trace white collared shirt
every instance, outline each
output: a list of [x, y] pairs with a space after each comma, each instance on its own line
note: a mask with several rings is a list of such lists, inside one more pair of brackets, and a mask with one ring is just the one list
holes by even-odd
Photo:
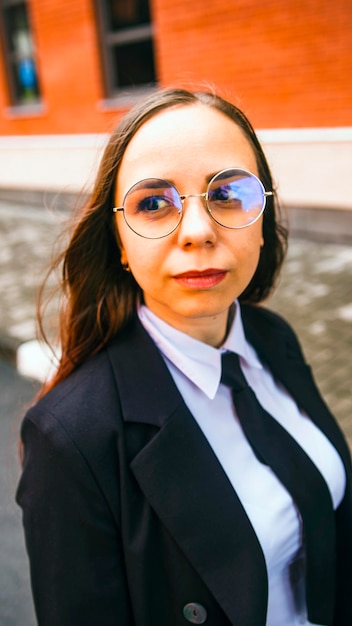
[[221, 355], [226, 349], [239, 354], [242, 369], [249, 385], [254, 389], [260, 403], [297, 441], [313, 461], [323, 476], [330, 490], [334, 508], [341, 502], [345, 489], [345, 472], [340, 456], [322, 432], [301, 412], [291, 397], [273, 378], [269, 371], [262, 366], [253, 347], [246, 341], [242, 323], [239, 303], [236, 301], [236, 316], [223, 346], [219, 349], [199, 341], [167, 324], [142, 305], [138, 311], [141, 322], [156, 344], [163, 356], [167, 366], [186, 404], [207, 439], [243, 505], [260, 542], [266, 561], [269, 582], [267, 626], [287, 626], [310, 625], [305, 616], [304, 601], [302, 610], [295, 606], [289, 579], [289, 568], [299, 552], [301, 532], [300, 517], [289, 494], [276, 477], [272, 470], [258, 461], [240, 426], [232, 401], [230, 389], [221, 384]]

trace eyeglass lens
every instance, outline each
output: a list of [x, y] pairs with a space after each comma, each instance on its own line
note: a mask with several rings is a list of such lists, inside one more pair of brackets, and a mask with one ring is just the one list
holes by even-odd
[[[159, 179], [145, 179], [134, 185], [125, 196], [124, 205], [124, 213], [126, 221], [130, 228], [138, 234], [147, 238], [159, 238], [167, 235], [176, 229], [182, 218], [183, 203], [188, 196], [181, 196], [175, 187], [169, 182]], [[232, 169], [227, 169], [214, 176], [210, 182], [205, 197], [209, 213], [218, 224], [228, 228], [244, 228], [258, 219], [265, 206], [265, 189], [258, 178], [246, 170]]]

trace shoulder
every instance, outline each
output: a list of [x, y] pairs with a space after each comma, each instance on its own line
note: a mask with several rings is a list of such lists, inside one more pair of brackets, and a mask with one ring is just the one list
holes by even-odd
[[91, 476], [108, 498], [115, 498], [118, 479], [114, 480], [119, 467], [127, 463], [130, 452], [130, 441], [126, 427], [126, 398], [136, 398], [141, 411], [140, 399], [145, 390], [136, 393], [138, 383], [135, 373], [137, 369], [146, 379], [144, 362], [150, 363], [149, 356], [158, 353], [151, 341], [142, 328], [131, 324], [99, 353], [90, 359], [43, 397], [24, 416], [21, 428], [21, 437], [23, 445], [23, 459], [24, 475], [28, 475], [28, 468], [38, 464], [43, 458], [42, 467], [52, 467], [53, 475], [65, 473], [67, 477], [79, 476], [82, 483]]
[[83, 408], [94, 405], [98, 402], [104, 401], [106, 394], [102, 394], [102, 390], [113, 385], [113, 378], [110, 363], [108, 357], [107, 350], [103, 349], [102, 351], [92, 357], [71, 373], [67, 378], [62, 381], [41, 398], [36, 406], [38, 410], [53, 411], [56, 413], [64, 413], [68, 406], [73, 407], [79, 405]]
[[[74, 510], [79, 501], [82, 507], [89, 502], [103, 511], [108, 503], [114, 516], [118, 508], [118, 444], [122, 428], [122, 420], [117, 391], [106, 350], [102, 350], [44, 396], [39, 402], [29, 409], [23, 419], [21, 427], [22, 457], [22, 473], [17, 492], [17, 501], [29, 515], [30, 510], [34, 511], [41, 500], [46, 499], [48, 503], [48, 511], [59, 499]], [[82, 506], [82, 494], [86, 495]], [[55, 493], [54, 501], [52, 497], [52, 489]]]
[[269, 329], [280, 331], [291, 335], [296, 336], [294, 331], [290, 324], [278, 313], [262, 305], [241, 304], [241, 312], [244, 323], [251, 324], [258, 324]]
[[279, 314], [261, 305], [251, 305], [241, 304], [241, 311], [243, 324], [246, 336], [250, 342], [256, 347], [265, 349], [271, 347], [279, 348], [279, 346], [286, 349], [291, 356], [304, 360], [302, 349], [298, 338], [295, 331], [289, 323]]
[[[152, 355], [157, 351], [151, 340], [137, 319], [133, 319], [120, 334], [115, 337], [106, 347], [79, 367], [38, 401], [25, 415], [22, 426], [22, 438], [27, 430], [48, 438], [53, 445], [71, 445], [88, 450], [93, 454], [99, 443], [103, 449], [106, 445], [116, 449], [116, 441], [123, 429], [121, 393], [126, 382], [124, 375], [119, 377], [117, 373], [125, 372], [127, 363], [131, 364], [128, 371], [134, 375], [137, 363], [141, 362], [141, 356]], [[130, 383], [134, 393], [138, 381]]]
[[32, 407], [27, 411], [22, 424], [22, 437], [26, 439], [26, 433], [36, 433], [54, 446], [84, 448], [93, 445], [95, 441], [110, 437], [113, 431], [116, 431], [119, 404], [118, 399], [118, 394], [107, 351], [103, 350], [80, 367], [67, 378], [51, 390]]

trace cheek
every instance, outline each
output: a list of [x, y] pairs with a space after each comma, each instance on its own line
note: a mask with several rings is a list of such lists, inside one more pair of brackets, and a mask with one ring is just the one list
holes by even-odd
[[156, 277], [158, 269], [160, 267], [165, 254], [160, 250], [161, 246], [157, 246], [154, 241], [141, 238], [130, 230], [127, 225], [119, 220], [117, 223], [117, 239], [119, 247], [121, 251], [121, 263], [128, 263], [130, 269], [137, 283], [143, 288], [143, 285], [148, 278]]
[[240, 235], [242, 238], [242, 246], [249, 258], [255, 258], [259, 257], [261, 248], [263, 247], [264, 243], [262, 224], [262, 219], [260, 221], [240, 231]]
[[240, 234], [241, 238], [241, 242], [237, 241], [237, 244], [235, 248], [238, 252], [237, 254], [238, 270], [242, 275], [243, 281], [249, 283], [256, 270], [259, 262], [261, 251], [264, 241], [262, 234], [262, 225], [260, 223], [253, 225], [247, 229], [243, 229]]

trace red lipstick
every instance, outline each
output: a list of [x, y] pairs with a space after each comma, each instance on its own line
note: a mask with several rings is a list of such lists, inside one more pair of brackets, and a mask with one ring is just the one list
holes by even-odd
[[208, 289], [217, 285], [225, 278], [227, 271], [214, 268], [209, 268], [203, 271], [195, 270], [191, 270], [179, 274], [174, 276], [174, 278], [178, 283], [191, 288], [196, 289]]

